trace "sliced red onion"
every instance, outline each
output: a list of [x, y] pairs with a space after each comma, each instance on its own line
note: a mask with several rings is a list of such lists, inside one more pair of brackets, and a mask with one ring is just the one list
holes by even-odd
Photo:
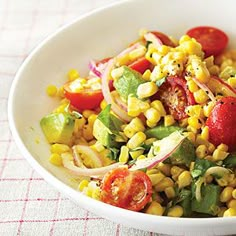
[[192, 78], [195, 83], [203, 90], [204, 90], [210, 99], [211, 99], [215, 104], [216, 100], [214, 95], [208, 86], [202, 83], [197, 79], [193, 77], [194, 78]]
[[133, 44], [132, 45], [124, 50], [120, 53], [118, 54], [116, 58], [119, 59], [119, 58], [124, 56], [124, 55], [128, 54], [139, 47], [142, 46], [139, 42]]
[[126, 121], [130, 121], [131, 119], [131, 118], [121, 107], [116, 104], [111, 94], [109, 86], [110, 75], [111, 71], [114, 67], [114, 59], [110, 59], [108, 62], [107, 66], [103, 74], [102, 75], [102, 91], [104, 98], [108, 104], [111, 104], [111, 108], [113, 112], [123, 120]]
[[158, 48], [163, 45], [162, 41], [155, 35], [153, 33], [149, 32], [145, 34], [144, 35], [145, 40], [150, 42], [157, 48]]
[[162, 139], [155, 142], [155, 146], [157, 146], [159, 147], [159, 151], [158, 152], [154, 157], [150, 157], [143, 159], [137, 160], [133, 166], [131, 166], [130, 170], [135, 170], [147, 168], [149, 169], [153, 167], [160, 162], [162, 162], [168, 158], [179, 146], [183, 141], [186, 138], [180, 132], [176, 131], [177, 132], [174, 132], [167, 137]]
[[96, 64], [94, 60], [90, 60], [88, 66], [90, 71], [94, 73], [96, 76], [101, 77], [102, 75], [102, 74], [99, 70], [99, 69]]
[[[84, 145], [76, 145], [71, 149], [73, 150], [74, 158], [76, 165], [79, 166], [84, 167], [84, 165], [82, 159], [80, 157], [80, 153], [84, 154], [85, 155], [89, 158], [91, 159], [91, 160], [94, 164], [96, 168], [98, 167], [102, 167], [103, 165], [102, 161], [97, 152], [96, 152], [88, 146]], [[82, 161], [82, 166], [81, 164]]]
[[108, 166], [106, 166], [98, 168], [83, 168], [75, 166], [72, 155], [71, 153], [65, 153], [61, 154], [63, 165], [66, 169], [70, 170], [74, 175], [80, 176], [97, 177], [101, 177], [103, 176], [109, 171], [119, 167], [124, 166], [122, 163], [115, 163]]

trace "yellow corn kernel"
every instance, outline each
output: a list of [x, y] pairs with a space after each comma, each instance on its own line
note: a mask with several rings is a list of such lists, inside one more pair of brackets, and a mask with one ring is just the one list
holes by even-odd
[[139, 155], [141, 156], [137, 157], [137, 160], [145, 159], [147, 157], [144, 155]]
[[214, 160], [217, 161], [221, 161], [225, 159], [228, 155], [229, 153], [224, 151], [218, 150], [220, 149], [214, 149], [216, 150], [212, 153], [214, 154], [212, 155]]
[[145, 213], [149, 214], [162, 216], [164, 212], [164, 209], [159, 202], [155, 201], [152, 201], [151, 203], [145, 211]]
[[171, 115], [165, 115], [164, 118], [164, 126], [167, 126], [165, 127], [173, 125], [175, 122], [175, 120], [173, 116]]
[[57, 87], [54, 85], [48, 85], [46, 89], [46, 92], [48, 96], [52, 96], [52, 97], [57, 95]]
[[70, 151], [70, 147], [67, 145], [63, 144], [59, 144], [55, 143], [57, 144], [52, 144], [50, 150], [52, 153], [62, 154], [63, 153], [68, 152]]
[[78, 189], [81, 191], [85, 190], [83, 189], [88, 186], [89, 182], [87, 179], [83, 179], [79, 184]]
[[225, 144], [222, 143], [216, 147], [218, 148], [216, 149], [226, 152], [228, 151], [228, 146]]
[[128, 54], [124, 54], [124, 55], [119, 57], [118, 59], [117, 57], [117, 61], [116, 61], [118, 66], [127, 65], [130, 61], [129, 55]]
[[94, 199], [99, 200], [101, 195], [101, 191], [99, 187], [98, 187], [94, 189], [93, 189], [91, 198], [92, 197]]
[[75, 120], [75, 127], [76, 125], [78, 129], [76, 130], [81, 130], [86, 123], [86, 119], [83, 117], [80, 118]]
[[209, 66], [208, 71], [209, 71], [211, 75], [218, 75], [220, 71], [220, 70], [219, 66], [215, 65], [214, 65], [210, 67]]
[[64, 98], [64, 89], [62, 85], [59, 89], [58, 87], [57, 94], [56, 95], [61, 98]]
[[132, 128], [133, 129], [138, 132], [139, 131], [140, 131], [144, 132], [145, 130], [145, 126], [143, 124], [141, 119], [137, 117], [135, 118], [133, 118], [130, 122], [128, 126]]
[[189, 79], [187, 82], [188, 89], [193, 93], [194, 92], [198, 91], [199, 89], [199, 88], [195, 82], [193, 80]]
[[231, 200], [227, 202], [227, 206], [228, 208], [232, 208], [236, 209], [236, 199], [231, 199]]
[[114, 69], [111, 71], [111, 76], [113, 79], [117, 79], [120, 78], [120, 75], [121, 77], [124, 71], [124, 68], [123, 67], [119, 67]]
[[119, 161], [119, 162], [126, 163], [128, 161], [129, 157], [129, 150], [127, 146], [123, 145], [120, 150]]
[[106, 105], [107, 107], [107, 102], [103, 99], [100, 104], [100, 106], [101, 110], [105, 109]]
[[229, 78], [227, 81], [230, 86], [234, 88], [236, 88], [236, 79], [234, 76], [233, 78]]
[[179, 175], [185, 170], [177, 166], [172, 166], [171, 171], [172, 180], [173, 179], [176, 181], [177, 180]]
[[201, 104], [205, 103], [208, 99], [208, 97], [205, 91], [201, 89], [199, 89], [199, 90], [193, 93], [195, 101], [199, 104]]
[[211, 154], [214, 152], [215, 148], [214, 144], [210, 143], [209, 142], [208, 148], [208, 152]]
[[174, 185], [174, 184], [173, 180], [169, 177], [165, 177], [163, 180], [156, 185], [155, 184], [155, 189], [157, 192], [161, 192], [163, 191], [168, 187], [173, 187]]
[[137, 93], [138, 97], [141, 98], [141, 99], [150, 97], [155, 94], [158, 90], [158, 89], [157, 85], [153, 82], [145, 82], [147, 83], [143, 83], [138, 86]]
[[161, 116], [165, 116], [166, 114], [165, 108], [164, 107], [161, 101], [159, 100], [153, 100], [155, 101], [151, 102], [151, 107], [156, 108], [154, 109], [158, 110]]
[[69, 71], [67, 75], [69, 80], [72, 81], [78, 78], [79, 78], [79, 74], [77, 70], [76, 69], [73, 69], [69, 70]]
[[183, 208], [181, 206], [177, 205], [173, 207], [171, 207], [168, 211], [167, 216], [174, 217], [179, 217], [183, 216]]
[[148, 174], [149, 177], [151, 181], [153, 186], [154, 186], [160, 183], [165, 177], [165, 175], [160, 172], [153, 174]]
[[84, 117], [88, 119], [90, 115], [91, 116], [93, 114], [94, 114], [96, 113], [92, 110], [84, 110], [82, 114], [83, 116]]
[[96, 119], [97, 119], [97, 115], [95, 114], [91, 114], [88, 118], [88, 123], [92, 125], [93, 125]]
[[158, 51], [157, 50], [155, 47], [153, 47], [149, 46], [148, 50], [145, 55], [145, 58], [149, 61], [154, 65], [156, 64], [155, 60], [153, 58], [153, 53]]
[[228, 202], [232, 197], [232, 193], [234, 189], [232, 187], [228, 187], [228, 186], [224, 188], [220, 195], [220, 201], [223, 202]]
[[209, 138], [209, 128], [210, 127], [206, 126], [204, 127], [203, 127], [201, 132], [201, 136], [204, 140], [208, 140]]
[[149, 104], [146, 102], [144, 102], [133, 96], [129, 96], [128, 99], [128, 115], [132, 117], [136, 117], [140, 115], [141, 111], [142, 113], [141, 106], [143, 109], [146, 105], [147, 110], [149, 108]]
[[93, 144], [92, 149], [93, 147], [95, 151], [100, 152], [101, 152], [105, 150], [105, 147], [100, 143], [102, 142], [97, 141]]
[[193, 144], [195, 142], [196, 136], [193, 132], [188, 132], [187, 131], [186, 136]]
[[189, 171], [183, 171], [178, 177], [178, 184], [179, 188], [183, 188], [190, 185], [192, 181], [192, 179], [191, 175]]
[[235, 200], [236, 198], [236, 189], [233, 189], [232, 194], [232, 196]]
[[171, 174], [171, 165], [169, 164], [165, 164], [161, 162], [160, 163], [159, 162], [157, 166], [158, 170], [159, 170], [166, 176], [170, 176]]
[[228, 209], [224, 212], [223, 217], [227, 217], [236, 216], [236, 208], [230, 208]]
[[206, 58], [205, 57], [204, 61], [207, 68], [208, 68], [214, 65], [214, 56], [210, 56]]
[[142, 132], [138, 132], [128, 141], [127, 146], [129, 149], [133, 149], [141, 145], [146, 139], [146, 135]]
[[166, 196], [167, 196], [168, 199], [171, 199], [175, 197], [176, 196], [175, 189], [172, 187], [167, 187], [164, 191]]
[[144, 80], [149, 81], [150, 80], [151, 72], [148, 68], [143, 74], [142, 77]]
[[57, 153], [52, 153], [50, 156], [49, 160], [51, 164], [52, 163], [54, 165], [58, 166], [62, 166], [62, 160], [61, 156]]
[[199, 134], [197, 134], [196, 137], [195, 144], [198, 145], [203, 145], [201, 144], [208, 146], [209, 142], [207, 140], [203, 139], [201, 135]]
[[200, 123], [198, 118], [194, 116], [193, 117], [189, 117], [188, 120], [188, 124], [192, 127], [196, 129], [200, 129], [201, 127], [201, 123]]
[[94, 138], [93, 133], [93, 129], [91, 125], [86, 125], [88, 124], [84, 125], [83, 130], [82, 128], [82, 133], [83, 137], [86, 141], [90, 141]]
[[54, 110], [53, 112], [57, 113], [61, 113], [65, 112], [65, 108], [67, 107], [67, 104], [62, 104], [55, 109]]
[[186, 110], [187, 114], [192, 117], [202, 118], [203, 116], [203, 110], [201, 105], [191, 105], [193, 106], [188, 106]]
[[157, 140], [155, 139], [157, 138], [148, 138], [150, 139], [146, 139], [145, 142], [146, 145], [150, 145]]
[[158, 124], [154, 123], [153, 123], [148, 120], [146, 120], [146, 123], [148, 127], [152, 128], [156, 126]]
[[149, 176], [150, 175], [159, 173], [159, 170], [155, 168], [151, 168], [153, 169], [147, 169], [146, 174]]
[[205, 63], [201, 63], [201, 65], [196, 68], [194, 68], [194, 66], [193, 66], [195, 74], [196, 78], [202, 83], [206, 83], [208, 82], [210, 78], [210, 74], [208, 70], [204, 64]]
[[135, 151], [130, 151], [130, 153], [129, 153], [132, 158], [132, 159], [136, 159], [144, 153], [144, 150], [137, 150]]
[[197, 157], [202, 159], [203, 158], [207, 156], [208, 152], [207, 146], [202, 144], [203, 145], [200, 145], [197, 147], [195, 153], [196, 151], [196, 155]]
[[155, 124], [161, 119], [161, 115], [160, 115], [159, 111], [152, 107], [148, 109], [147, 109], [144, 114], [147, 119], [150, 123]]
[[210, 114], [215, 105], [212, 101], [208, 102], [207, 104], [203, 106], [203, 112], [205, 117], [209, 117]]
[[136, 130], [131, 127], [129, 126], [131, 125], [126, 125], [123, 131], [125, 132], [123, 133], [127, 136], [126, 137], [130, 138], [133, 137], [136, 132]]

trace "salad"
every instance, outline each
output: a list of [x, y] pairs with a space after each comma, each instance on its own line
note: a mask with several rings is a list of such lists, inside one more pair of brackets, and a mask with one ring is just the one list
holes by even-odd
[[51, 146], [51, 153], [49, 160], [52, 164], [65, 169], [75, 176], [78, 190], [95, 199], [118, 207], [149, 214], [176, 217], [221, 217], [236, 216], [236, 50], [227, 50], [228, 36], [222, 30], [208, 26], [199, 26], [189, 30], [177, 40], [159, 31], [140, 30], [139, 37], [118, 54], [101, 60], [91, 60], [88, 65], [89, 73], [82, 77], [76, 69], [71, 69], [68, 73], [68, 80], [59, 88], [53, 85], [47, 86], [47, 95], [60, 99], [60, 104], [52, 112], [41, 119], [40, 124], [47, 140]]

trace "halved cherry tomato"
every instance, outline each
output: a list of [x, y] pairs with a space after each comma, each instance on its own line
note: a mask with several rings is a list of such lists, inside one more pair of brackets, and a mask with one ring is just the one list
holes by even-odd
[[158, 100], [159, 98], [162, 102], [165, 108], [176, 120], [180, 120], [187, 117], [187, 115], [185, 111], [185, 108], [190, 105], [194, 105], [196, 103], [193, 94], [188, 90], [187, 86], [186, 81], [184, 78], [180, 77], [167, 77], [166, 81], [161, 85], [158, 92], [157, 91]]
[[82, 111], [88, 109], [96, 109], [100, 104], [103, 99], [103, 97], [102, 90], [98, 89], [100, 90], [84, 89], [86, 88], [79, 90], [81, 91], [74, 92], [71, 88], [71, 84], [75, 81], [73, 81], [66, 83], [64, 86], [64, 94], [67, 99], [70, 100], [71, 105], [72, 105], [80, 111]]
[[206, 122], [206, 124], [209, 128], [209, 141], [216, 145], [216, 146], [222, 143], [228, 145], [229, 149], [229, 151], [236, 151], [236, 97], [224, 97], [216, 103], [216, 104]]
[[226, 47], [228, 43], [228, 37], [224, 32], [219, 29], [213, 27], [205, 26], [199, 26], [188, 30], [186, 34], [196, 39], [202, 46], [202, 48], [205, 53], [205, 57], [211, 56], [211, 55], [215, 56], [220, 54]]
[[161, 32], [156, 31], [152, 31], [150, 32], [156, 36], [156, 37], [160, 39], [163, 44], [171, 47], [175, 47], [176, 46], [173, 42], [168, 36]]
[[134, 211], [138, 211], [142, 210], [149, 201], [150, 201], [152, 192], [152, 184], [150, 178], [143, 172], [138, 170], [136, 171], [130, 171], [126, 168], [117, 168], [107, 173], [104, 177], [102, 181], [101, 192], [101, 200], [106, 203], [119, 207]]
[[130, 64], [129, 65], [130, 68], [134, 70], [139, 72], [139, 73], [143, 74], [146, 70], [151, 68], [151, 64], [145, 57], [141, 57], [143, 58], [140, 58]]

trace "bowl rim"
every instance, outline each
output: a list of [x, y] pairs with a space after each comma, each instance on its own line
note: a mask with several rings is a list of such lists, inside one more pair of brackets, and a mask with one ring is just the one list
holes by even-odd
[[[37, 53], [50, 41], [59, 34], [61, 34], [66, 30], [81, 21], [92, 15], [98, 14], [104, 10], [110, 9], [131, 2], [135, 2], [135, 0], [120, 0], [92, 10], [83, 14], [66, 24], [62, 26], [47, 36], [36, 46], [31, 50], [20, 66], [15, 75], [9, 92], [7, 108], [9, 127], [15, 142], [20, 152], [28, 162], [33, 169], [43, 177], [43, 179], [57, 190], [62, 193], [85, 209], [108, 220], [142, 230], [150, 231], [143, 226], [143, 223], [148, 221], [152, 224], [156, 223], [156, 228], [160, 224], [167, 224], [174, 228], [178, 227], [182, 224], [188, 227], [198, 227], [207, 225], [211, 227], [215, 225], [229, 226], [236, 222], [236, 217], [227, 217], [197, 218], [176, 218], [165, 216], [161, 216], [151, 215], [140, 212], [135, 212], [113, 206], [93, 199], [77, 191], [57, 178], [47, 170], [33, 157], [20, 137], [19, 133], [15, 124], [14, 117], [14, 94], [18, 84], [20, 82], [21, 76], [28, 64]], [[128, 223], [124, 224], [124, 219], [128, 220], [133, 218], [138, 224], [135, 226]], [[111, 218], [106, 216], [106, 211], [111, 211], [115, 215], [119, 215], [120, 219], [116, 217]], [[90, 202], [91, 207], [88, 207], [88, 202]], [[101, 211], [101, 215], [97, 213]]]

